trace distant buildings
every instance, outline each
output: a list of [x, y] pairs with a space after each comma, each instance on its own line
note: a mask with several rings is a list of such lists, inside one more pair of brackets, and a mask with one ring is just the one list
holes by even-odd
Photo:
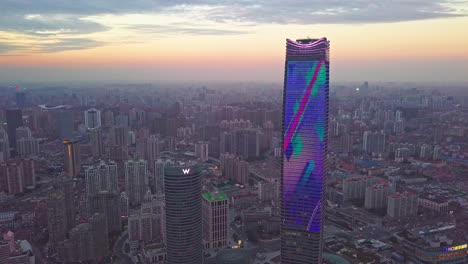
[[100, 214], [95, 214], [89, 218], [87, 223], [82, 223], [75, 227], [70, 231], [69, 238], [60, 242], [58, 245], [58, 255], [60, 260], [65, 263], [71, 263], [89, 261], [96, 261], [105, 257], [109, 254], [109, 246], [108, 231], [105, 217]]
[[204, 193], [202, 196], [202, 223], [204, 246], [205, 249], [212, 248], [223, 248], [227, 246], [229, 237], [228, 238], [229, 216], [229, 203], [228, 198], [225, 193], [217, 192], [211, 193]]
[[366, 153], [376, 155], [383, 154], [385, 151], [386, 140], [386, 136], [384, 132], [383, 131], [379, 132], [377, 132], [365, 131], [363, 135], [363, 149]]
[[36, 184], [35, 168], [34, 164], [34, 160], [30, 159], [15, 159], [13, 160], [9, 160], [5, 162], [0, 162], [0, 192], [3, 191], [10, 194], [16, 194], [23, 193], [26, 189], [26, 187], [35, 188]]
[[128, 133], [128, 127], [124, 126], [115, 126], [110, 129], [110, 133], [111, 145], [113, 145], [123, 147], [127, 147], [129, 144], [128, 138], [129, 140]]
[[201, 164], [193, 163], [173, 163], [165, 167], [165, 176], [164, 180], [165, 192], [166, 216], [167, 260], [167, 264], [184, 264], [203, 263], [202, 226], [202, 197], [201, 192], [202, 188], [201, 181], [203, 168]]
[[198, 159], [200, 159], [200, 161], [204, 162], [208, 160], [208, 143], [204, 142], [197, 142], [199, 143], [195, 143], [195, 154]]
[[128, 160], [125, 164], [126, 192], [129, 198], [129, 203], [132, 205], [138, 205], [142, 202], [148, 188], [147, 163], [145, 160]]
[[388, 215], [395, 218], [402, 217], [414, 216], [417, 214], [418, 206], [418, 197], [414, 193], [408, 192], [398, 193], [392, 195], [388, 197], [388, 201], [387, 214]]
[[259, 182], [258, 185], [258, 199], [262, 202], [268, 202], [272, 200], [277, 200], [279, 196], [279, 183], [275, 181], [271, 181], [269, 182]]
[[16, 129], [19, 127], [23, 126], [22, 112], [21, 109], [7, 109], [6, 111], [7, 131], [9, 142], [9, 146], [16, 150]]
[[48, 224], [49, 242], [54, 249], [59, 242], [66, 239], [67, 229], [67, 220], [66, 211], [65, 196], [63, 192], [59, 190], [53, 190], [48, 193], [47, 198], [47, 214]]
[[88, 195], [94, 194], [103, 191], [107, 191], [115, 193], [119, 192], [118, 191], [118, 179], [117, 164], [112, 161], [106, 162], [102, 161], [95, 165], [87, 167], [85, 170], [86, 191]]
[[74, 178], [75, 177], [79, 174], [81, 167], [80, 146], [80, 144], [78, 140], [64, 140], [63, 142], [65, 149], [65, 157], [64, 166], [66, 175], [70, 178]]
[[90, 140], [92, 151], [92, 153], [93, 157], [98, 158], [103, 157], [104, 155], [104, 144], [103, 139], [102, 132], [101, 128], [93, 128], [95, 129], [90, 129]]
[[107, 191], [103, 190], [89, 195], [88, 196], [89, 211], [91, 215], [97, 213], [101, 214], [105, 217], [109, 233], [110, 232], [121, 232], [121, 195], [115, 192]]
[[87, 110], [86, 110], [84, 114], [85, 114], [85, 125], [87, 129], [93, 129], [101, 127], [101, 112], [98, 110], [94, 108], [92, 108]]
[[1, 127], [0, 128], [0, 162], [3, 161], [8, 160], [6, 159], [10, 158], [10, 148], [8, 135], [6, 131]]
[[24, 156], [33, 155], [38, 155], [39, 153], [39, 143], [40, 139], [36, 139], [32, 137], [31, 130], [27, 127], [18, 127], [16, 130], [16, 141], [17, 151], [18, 155]]
[[160, 153], [163, 149], [163, 142], [160, 138], [159, 136], [154, 135], [150, 135], [147, 139], [146, 141], [145, 148], [146, 149], [145, 158], [149, 164], [149, 168], [153, 169], [155, 165], [155, 161], [156, 161]]
[[243, 160], [239, 157], [237, 157], [233, 154], [225, 153], [221, 154], [220, 161], [220, 167], [224, 177], [232, 181], [245, 185], [247, 185], [249, 180], [249, 165], [247, 161]]

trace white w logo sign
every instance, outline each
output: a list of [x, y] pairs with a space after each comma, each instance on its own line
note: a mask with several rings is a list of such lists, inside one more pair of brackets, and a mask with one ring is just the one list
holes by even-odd
[[190, 170], [190, 168], [186, 169], [182, 169], [184, 175], [189, 174]]

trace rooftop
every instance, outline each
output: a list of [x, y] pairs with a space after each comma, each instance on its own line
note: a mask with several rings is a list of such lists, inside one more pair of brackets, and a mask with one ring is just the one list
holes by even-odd
[[211, 202], [222, 201], [227, 200], [228, 198], [226, 194], [221, 192], [216, 192], [212, 193], [206, 193], [202, 194], [204, 198]]

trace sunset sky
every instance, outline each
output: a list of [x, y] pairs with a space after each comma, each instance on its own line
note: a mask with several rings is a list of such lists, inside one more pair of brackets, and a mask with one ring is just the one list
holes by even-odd
[[25, 81], [103, 80], [143, 81], [160, 80], [237, 80], [280, 81], [283, 77], [285, 38], [326, 37], [331, 41], [331, 79], [338, 81], [468, 81], [468, 1], [460, 0], [271, 0], [84, 0], [77, 1], [40, 0], [0, 0], [0, 82]]

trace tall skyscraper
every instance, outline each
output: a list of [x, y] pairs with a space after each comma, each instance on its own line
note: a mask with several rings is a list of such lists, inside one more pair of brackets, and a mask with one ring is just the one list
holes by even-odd
[[202, 207], [203, 241], [205, 249], [210, 248], [221, 248], [226, 246], [228, 242], [229, 212], [228, 198], [226, 194], [219, 192], [212, 193], [204, 193], [202, 196]]
[[363, 135], [363, 149], [366, 153], [373, 154], [381, 154], [385, 152], [386, 137], [385, 133], [383, 131], [377, 132], [365, 131]]
[[70, 179], [61, 179], [57, 184], [57, 189], [61, 191], [62, 192], [64, 196], [66, 221], [66, 229], [67, 231], [71, 229], [75, 224], [76, 207], [75, 203], [74, 186], [74, 181]]
[[10, 148], [8, 135], [6, 131], [2, 128], [0, 128], [0, 162], [3, 161], [8, 160], [6, 159], [10, 158]]
[[130, 205], [138, 205], [142, 202], [148, 188], [147, 166], [147, 162], [144, 160], [128, 160], [125, 164], [126, 193], [128, 194], [129, 200]]
[[94, 108], [92, 108], [85, 111], [85, 124], [86, 128], [91, 129], [101, 127], [101, 115], [100, 111]]
[[47, 214], [48, 224], [49, 242], [54, 248], [58, 242], [65, 240], [66, 237], [67, 227], [65, 204], [65, 197], [63, 192], [59, 190], [54, 189], [48, 193], [47, 198]]
[[95, 129], [90, 129], [90, 140], [92, 152], [93, 157], [98, 158], [103, 156], [104, 154], [104, 147], [101, 128], [93, 128]]
[[203, 167], [199, 164], [195, 163], [174, 163], [165, 167], [165, 177], [164, 181], [165, 187], [166, 219], [167, 257], [167, 264], [187, 264], [202, 263], [203, 257], [201, 205], [202, 201], [201, 191], [202, 187], [201, 183]]
[[325, 38], [319, 39], [308, 39], [295, 41], [287, 40], [286, 48], [286, 62], [283, 103], [283, 147], [282, 182], [282, 210], [281, 233], [281, 264], [312, 264], [322, 263], [323, 237], [323, 216], [327, 171], [326, 163], [328, 134], [329, 63], [329, 41]]
[[69, 178], [73, 178], [77, 176], [80, 171], [81, 167], [80, 148], [80, 146], [79, 141], [75, 140], [64, 140], [63, 143], [65, 147], [65, 157], [64, 166], [66, 174]]
[[90, 214], [98, 213], [104, 215], [106, 219], [108, 230], [110, 232], [121, 232], [121, 206], [120, 208], [121, 196], [117, 193], [103, 190], [93, 194], [88, 195], [88, 199], [89, 209]]
[[7, 127], [7, 131], [9, 142], [9, 146], [16, 150], [16, 129], [19, 127], [23, 126], [22, 113], [23, 112], [19, 109], [7, 109], [6, 112]]
[[102, 161], [98, 164], [91, 166], [87, 167], [85, 171], [86, 193], [89, 195], [97, 193], [101, 191], [107, 191], [115, 193], [119, 192], [118, 191], [118, 179], [117, 164], [112, 161], [106, 162]]
[[199, 142], [195, 144], [195, 153], [196, 157], [200, 159], [203, 163], [204, 162], [208, 160], [208, 143], [204, 142]]
[[110, 135], [112, 145], [114, 145], [122, 147], [127, 147], [128, 143], [128, 138], [129, 140], [128, 133], [128, 127], [120, 126], [115, 126], [111, 128]]
[[162, 159], [158, 159], [155, 163], [154, 168], [154, 176], [152, 182], [152, 188], [151, 188], [154, 193], [158, 195], [164, 194], [164, 173], [165, 167], [168, 162], [168, 161]]
[[152, 135], [147, 139], [146, 144], [146, 152], [145, 159], [149, 162], [149, 166], [152, 170], [154, 168], [155, 162], [158, 156], [162, 150], [162, 141], [159, 137], [155, 135]]
[[73, 137], [74, 125], [74, 119], [73, 112], [69, 109], [59, 109], [55, 111], [56, 126], [56, 130], [60, 139], [64, 140], [69, 139]]

